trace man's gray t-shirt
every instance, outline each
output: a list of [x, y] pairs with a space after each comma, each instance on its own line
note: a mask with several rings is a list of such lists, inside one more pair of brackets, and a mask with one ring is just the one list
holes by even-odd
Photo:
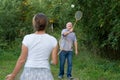
[[76, 41], [76, 36], [74, 32], [72, 32], [65, 36], [63, 34], [68, 31], [67, 29], [63, 29], [61, 33], [60, 47], [61, 50], [70, 51], [74, 50], [73, 49], [72, 47], [74, 42]]

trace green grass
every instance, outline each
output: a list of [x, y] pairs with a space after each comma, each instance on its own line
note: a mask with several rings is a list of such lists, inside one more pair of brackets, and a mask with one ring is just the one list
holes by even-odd
[[[85, 51], [81, 51], [78, 56], [73, 55], [73, 69], [72, 71], [73, 77], [78, 78], [80, 79], [78, 80], [119, 80], [120, 78], [120, 61], [112, 61], [105, 59], [103, 59], [95, 55], [92, 55], [91, 52]], [[16, 61], [18, 57], [18, 55], [14, 54], [15, 52], [14, 53], [9, 51], [5, 51], [1, 54], [0, 55], [0, 80], [5, 80], [5, 76], [10, 73], [13, 69], [15, 65]], [[59, 64], [55, 66], [53, 65], [51, 65], [51, 70], [54, 76], [55, 80], [59, 80], [57, 79], [58, 75], [59, 69]], [[16, 80], [18, 80], [17, 78]], [[66, 68], [65, 69], [66, 71]]]
[[11, 72], [15, 65], [17, 58], [14, 54], [13, 56], [13, 53], [9, 52], [5, 52], [5, 51], [1, 53], [0, 54], [0, 80], [5, 80], [5, 76]]

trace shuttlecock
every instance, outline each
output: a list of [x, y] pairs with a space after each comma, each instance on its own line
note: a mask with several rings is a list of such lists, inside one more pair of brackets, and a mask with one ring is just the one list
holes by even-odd
[[76, 6], [73, 4], [72, 3], [71, 8], [74, 8]]

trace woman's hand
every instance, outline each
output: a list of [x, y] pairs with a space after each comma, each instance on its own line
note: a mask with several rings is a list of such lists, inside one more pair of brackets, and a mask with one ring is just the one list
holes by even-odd
[[6, 76], [6, 80], [14, 80], [15, 76], [12, 74], [10, 74]]

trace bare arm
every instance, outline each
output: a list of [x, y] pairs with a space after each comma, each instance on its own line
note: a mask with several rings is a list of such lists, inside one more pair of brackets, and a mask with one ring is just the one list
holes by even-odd
[[68, 35], [69, 33], [73, 32], [73, 28], [72, 28], [68, 31], [63, 33], [64, 36]]
[[6, 76], [6, 80], [14, 80], [15, 77], [22, 67], [26, 60], [28, 53], [28, 48], [24, 45], [22, 45], [22, 48], [20, 57], [19, 57], [15, 67], [12, 73]]
[[74, 42], [75, 50], [75, 54], [78, 55], [78, 46], [77, 41]]
[[56, 65], [58, 62], [58, 55], [57, 57], [58, 49], [58, 44], [52, 51], [52, 56], [51, 54], [52, 58], [52, 64]]

